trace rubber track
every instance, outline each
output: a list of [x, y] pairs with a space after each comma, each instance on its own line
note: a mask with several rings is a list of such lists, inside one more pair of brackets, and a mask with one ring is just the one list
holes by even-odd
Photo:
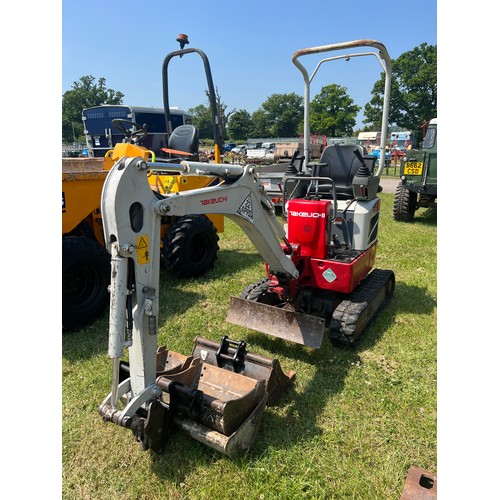
[[330, 334], [332, 342], [336, 344], [347, 345], [351, 345], [358, 339], [381, 309], [389, 302], [393, 295], [395, 278], [394, 273], [390, 270], [374, 269], [350, 295], [339, 304], [333, 313], [330, 325]]

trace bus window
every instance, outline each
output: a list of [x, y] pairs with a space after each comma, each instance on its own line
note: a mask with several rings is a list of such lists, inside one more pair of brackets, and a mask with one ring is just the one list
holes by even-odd
[[141, 124], [139, 125], [147, 124], [148, 133], [166, 133], [165, 118], [164, 114], [160, 114], [148, 113], [137, 112], [135, 116], [136, 120], [136, 123]]

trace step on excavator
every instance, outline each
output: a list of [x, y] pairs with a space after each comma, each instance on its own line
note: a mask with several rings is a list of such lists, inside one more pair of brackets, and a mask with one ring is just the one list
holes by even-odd
[[[296, 153], [283, 177], [283, 214], [287, 223], [282, 225], [252, 165], [240, 166], [184, 160], [167, 166], [183, 175], [205, 175], [220, 178], [219, 185], [164, 195], [153, 191], [148, 182], [148, 172], [168, 168], [133, 153], [118, 160], [106, 178], [101, 199], [106, 246], [111, 256], [109, 343], [108, 353], [113, 361], [111, 391], [100, 406], [99, 412], [105, 420], [130, 429], [145, 449], [162, 452], [171, 433], [180, 428], [199, 441], [233, 458], [247, 452], [253, 443], [266, 404], [273, 404], [293, 384], [295, 372], [284, 373], [278, 360], [247, 352], [246, 342], [223, 338], [219, 343], [197, 336], [191, 356], [186, 356], [157, 346], [158, 331], [160, 248], [158, 242], [162, 217], [201, 213], [219, 213], [234, 221], [246, 234], [263, 258], [267, 276], [244, 290], [239, 298], [232, 297], [227, 321], [310, 347], [319, 348], [327, 330], [332, 342], [351, 345], [358, 339], [374, 317], [393, 295], [395, 279], [392, 271], [374, 269], [380, 209], [379, 186], [381, 166], [374, 175], [373, 158], [364, 156], [361, 148], [351, 145], [327, 145], [318, 164], [309, 164], [309, 94], [310, 84], [320, 65], [327, 61], [370, 55], [376, 57], [386, 74], [383, 110], [382, 145], [386, 138], [391, 72], [390, 58], [383, 44], [374, 40], [358, 40], [300, 50], [291, 59], [303, 74], [305, 83], [304, 154], [300, 159]], [[299, 59], [304, 55], [343, 50], [356, 50], [360, 47], [371, 47], [370, 52], [350, 52], [320, 60], [311, 78]], [[122, 360], [127, 348], [129, 361]]]

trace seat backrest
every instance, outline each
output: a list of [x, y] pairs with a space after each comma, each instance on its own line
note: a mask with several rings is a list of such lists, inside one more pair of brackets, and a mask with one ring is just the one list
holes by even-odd
[[168, 148], [189, 153], [196, 154], [198, 153], [199, 143], [199, 133], [197, 128], [192, 125], [180, 125], [174, 129], [168, 141]]
[[[321, 156], [319, 163], [324, 163], [324, 166], [318, 168], [317, 175], [323, 177], [328, 177], [334, 181], [337, 197], [344, 198], [353, 196], [352, 183], [353, 178], [361, 165], [360, 161], [354, 153], [355, 148], [363, 155], [363, 149], [360, 145], [344, 144], [334, 144], [326, 147]], [[371, 171], [373, 168], [373, 162], [370, 166], [368, 157], [365, 162]]]

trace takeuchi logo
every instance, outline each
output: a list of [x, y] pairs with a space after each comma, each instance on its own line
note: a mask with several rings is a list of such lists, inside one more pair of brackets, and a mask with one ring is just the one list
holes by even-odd
[[200, 200], [200, 202], [203, 206], [207, 205], [212, 204], [222, 203], [227, 201], [227, 196], [220, 196], [222, 197], [208, 199], [202, 200]]
[[289, 212], [292, 216], [296, 217], [309, 218], [326, 218], [325, 213], [311, 212], [302, 212], [290, 210]]

